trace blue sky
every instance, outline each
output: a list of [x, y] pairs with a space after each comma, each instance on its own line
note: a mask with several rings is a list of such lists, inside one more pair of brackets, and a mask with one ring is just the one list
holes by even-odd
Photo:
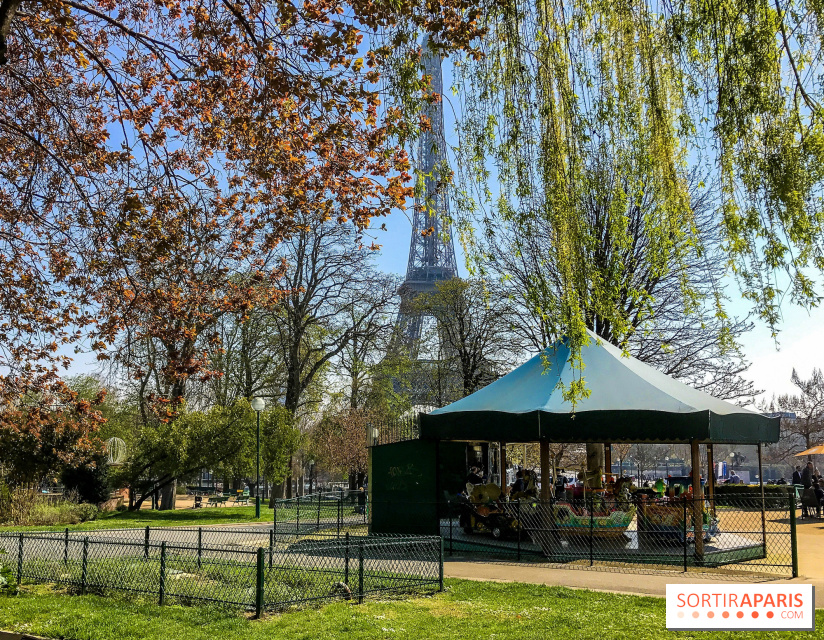
[[[765, 391], [762, 397], [770, 398], [773, 394], [794, 393], [796, 389], [789, 380], [794, 366], [802, 377], [808, 377], [813, 367], [821, 367], [824, 363], [824, 309], [815, 309], [810, 312], [786, 302], [782, 309], [783, 318], [777, 342], [771, 336], [768, 328], [757, 321], [753, 330], [742, 339], [743, 350], [751, 365], [749, 376], [757, 388]], [[406, 270], [411, 236], [411, 212], [395, 211], [388, 218], [374, 220], [374, 229], [369, 234], [382, 248], [375, 260], [382, 271], [404, 275]], [[455, 125], [456, 111], [460, 111], [460, 96], [453, 96], [450, 90], [452, 83], [451, 65], [447, 62], [444, 66], [444, 103], [445, 129], [448, 145], [456, 145]], [[735, 284], [730, 282], [727, 292], [731, 302], [728, 310], [733, 315], [746, 316], [749, 310], [748, 302], [742, 300]], [[98, 368], [96, 362], [87, 355], [75, 356], [75, 362], [69, 373], [90, 373]], [[466, 269], [461, 245], [455, 238], [459, 274], [466, 275]], [[379, 231], [380, 223], [385, 223], [387, 231]]]
[[[813, 367], [824, 367], [824, 310], [818, 308], [810, 312], [786, 302], [782, 308], [783, 319], [777, 345], [766, 326], [756, 320], [754, 329], [743, 337], [742, 345], [745, 355], [751, 363], [749, 378], [755, 382], [756, 387], [765, 391], [765, 397], [769, 398], [773, 394], [792, 393], [796, 391], [790, 380], [793, 367], [797, 369], [802, 378], [809, 376]], [[375, 232], [377, 243], [382, 245], [381, 255], [377, 257], [378, 266], [384, 271], [401, 274], [405, 273], [411, 235], [411, 218], [398, 211], [385, 219], [387, 232]], [[742, 300], [735, 284], [731, 283], [727, 292], [731, 300], [729, 312], [745, 316], [749, 308], [747, 302]], [[466, 272], [459, 244], [456, 244], [459, 272], [464, 276]]]

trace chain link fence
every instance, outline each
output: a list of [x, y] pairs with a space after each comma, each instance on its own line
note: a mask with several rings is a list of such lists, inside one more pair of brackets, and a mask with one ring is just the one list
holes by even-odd
[[534, 498], [507, 502], [498, 500], [476, 505], [464, 499], [447, 502], [441, 509], [440, 527], [448, 555], [467, 554], [477, 557], [503, 557], [518, 560], [541, 560], [561, 564], [566, 568], [591, 568], [616, 571], [650, 571], [663, 570], [722, 574], [726, 577], [791, 577], [799, 575], [795, 529], [796, 507], [794, 497], [779, 496], [736, 498], [726, 497], [721, 501], [680, 498], [672, 499], [640, 497], [617, 501], [591, 495], [584, 498], [543, 502]]
[[339, 535], [348, 531], [352, 533], [364, 531], [368, 528], [368, 507], [366, 492], [348, 491], [312, 494], [289, 499], [279, 499], [274, 502], [272, 519], [274, 530], [279, 533], [300, 535], [316, 531], [325, 531]]
[[443, 543], [439, 536], [354, 536], [349, 534], [302, 537], [287, 533], [276, 533], [273, 527], [216, 528], [154, 528], [107, 530], [93, 532], [0, 532], [0, 559], [19, 579], [69, 585], [81, 592], [112, 590], [156, 595], [161, 605], [170, 600], [187, 604], [212, 603], [242, 607], [258, 614], [265, 610], [277, 610], [296, 605], [341, 599], [361, 601], [366, 597], [389, 593], [412, 593], [443, 588]]
[[[358, 503], [356, 493], [351, 499], [317, 495], [278, 501], [275, 507], [273, 529], [279, 540], [281, 536], [363, 535], [377, 521], [390, 526], [392, 532], [408, 530], [442, 535], [449, 555], [461, 554], [477, 559], [509, 559], [557, 563], [567, 568], [592, 568], [611, 571], [679, 571], [722, 574], [726, 577], [788, 577], [798, 575], [795, 521], [797, 510], [794, 495], [738, 496], [725, 495], [702, 500], [689, 497], [663, 498], [639, 494], [623, 499], [610, 499], [597, 495], [546, 502], [535, 499], [487, 501], [480, 505], [461, 498], [443, 503], [415, 502]], [[698, 542], [695, 523], [700, 519]]]

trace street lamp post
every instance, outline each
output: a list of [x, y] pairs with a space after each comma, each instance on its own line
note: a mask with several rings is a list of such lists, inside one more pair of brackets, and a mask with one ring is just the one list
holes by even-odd
[[665, 459], [665, 463], [666, 471], [665, 471], [667, 479], [669, 477], [668, 468], [669, 456], [666, 456]]
[[256, 477], [255, 500], [255, 515], [256, 519], [260, 519], [260, 412], [265, 409], [265, 401], [259, 397], [254, 397], [251, 401], [251, 406], [257, 415], [256, 461]]

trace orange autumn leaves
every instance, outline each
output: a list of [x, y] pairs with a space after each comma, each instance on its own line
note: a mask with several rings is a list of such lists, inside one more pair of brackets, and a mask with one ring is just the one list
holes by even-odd
[[[254, 261], [295, 230], [295, 215], [368, 227], [370, 219], [402, 206], [411, 194], [408, 157], [398, 141], [406, 126], [402, 118], [381, 116], [378, 83], [388, 47], [370, 47], [364, 34], [403, 23], [434, 34], [443, 47], [468, 48], [479, 33], [472, 5], [461, 0], [426, 4], [336, 0], [216, 2], [185, 0], [34, 0], [3, 4], [7, 60], [0, 67], [0, 364], [19, 389], [47, 387], [65, 362], [65, 347], [90, 334], [92, 348], [101, 352], [119, 336], [131, 331], [131, 339], [153, 338], [165, 346], [164, 372], [173, 395], [189, 375], [210, 375], [208, 361], [193, 345], [222, 313], [239, 312], [278, 296], [273, 284], [279, 267]], [[125, 362], [140, 377], [145, 369], [127, 356]]]

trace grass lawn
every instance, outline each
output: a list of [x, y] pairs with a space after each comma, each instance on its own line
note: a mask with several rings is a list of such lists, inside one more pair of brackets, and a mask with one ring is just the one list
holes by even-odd
[[[0, 628], [71, 640], [211, 640], [215, 638], [246, 640], [310, 639], [317, 640], [344, 638], [348, 640], [387, 638], [477, 640], [489, 638], [527, 640], [554, 638], [657, 640], [661, 638], [750, 638], [811, 637], [808, 633], [774, 632], [666, 632], [663, 599], [602, 593], [526, 584], [506, 584], [448, 580], [446, 593], [406, 600], [369, 601], [361, 606], [341, 602], [314, 609], [307, 609], [251, 620], [237, 612], [212, 608], [172, 606], [158, 607], [151, 601], [132, 596], [69, 596], [56, 588], [42, 585], [25, 586], [19, 597], [0, 596]], [[824, 611], [818, 611], [817, 626], [824, 624]]]
[[83, 530], [154, 527], [171, 526], [201, 526], [236, 523], [256, 523], [267, 524], [272, 521], [272, 509], [261, 508], [261, 520], [255, 520], [255, 506], [240, 506], [238, 507], [220, 507], [196, 509], [166, 510], [143, 510], [132, 512], [102, 512], [96, 520], [74, 525], [40, 526], [25, 527], [13, 526], [0, 527], [0, 530], [54, 530], [63, 531], [67, 526], [71, 530]]

